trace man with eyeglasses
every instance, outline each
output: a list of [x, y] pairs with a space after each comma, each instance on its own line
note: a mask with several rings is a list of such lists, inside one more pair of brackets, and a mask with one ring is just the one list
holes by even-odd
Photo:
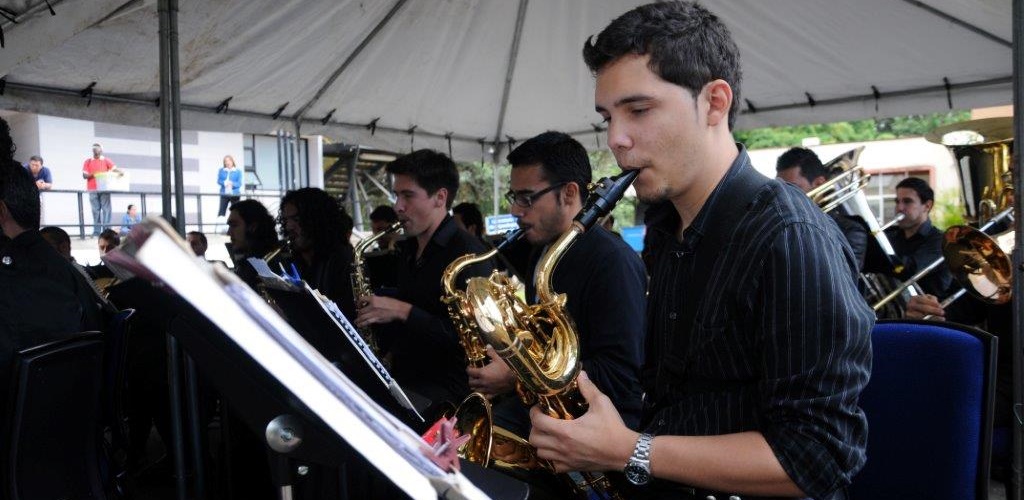
[[[580, 339], [582, 365], [591, 380], [611, 398], [628, 426], [636, 428], [641, 409], [640, 373], [644, 328], [646, 274], [639, 256], [623, 241], [599, 225], [595, 225], [571, 246], [553, 271], [552, 287], [556, 293], [566, 293], [568, 312], [575, 322]], [[536, 266], [548, 245], [568, 230], [587, 197], [587, 188], [592, 176], [588, 155], [583, 146], [568, 135], [557, 132], [546, 132], [528, 140], [512, 151], [507, 158], [511, 166], [511, 189], [506, 195], [514, 215], [534, 249], [527, 270], [527, 300], [532, 303], [536, 300], [535, 280]], [[469, 368], [470, 387], [490, 398], [513, 392], [515, 376], [491, 348], [487, 349], [493, 362], [482, 368]], [[496, 399], [494, 411], [496, 423], [525, 437], [529, 431], [528, 409], [514, 396]]]

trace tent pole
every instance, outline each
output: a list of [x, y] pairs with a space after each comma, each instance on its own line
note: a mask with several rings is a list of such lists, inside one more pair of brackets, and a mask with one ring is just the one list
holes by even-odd
[[308, 187], [309, 183], [303, 183], [302, 166], [301, 156], [302, 150], [300, 142], [301, 126], [301, 120], [298, 119], [294, 120], [295, 136], [294, 152], [292, 166], [293, 167], [292, 182], [293, 188]]
[[357, 145], [354, 149], [352, 159], [349, 166], [348, 176], [349, 186], [349, 198], [351, 202], [354, 225], [361, 231], [365, 231], [362, 210], [362, 206], [357, 185], [360, 181], [357, 174], [359, 156], [361, 153], [361, 147]]
[[[178, 24], [179, 0], [168, 0], [168, 55], [170, 88], [171, 94], [170, 99], [173, 164], [176, 214], [176, 229], [182, 237], [186, 232], [187, 212], [185, 204], [185, 187], [183, 177], [182, 136], [181, 125], [179, 48]], [[197, 371], [193, 359], [185, 353], [179, 353], [180, 348], [175, 337], [171, 337], [172, 360], [178, 355], [182, 355], [184, 371], [185, 411], [189, 426], [189, 437], [192, 459], [193, 499], [198, 500], [205, 500], [205, 471], [201, 436], [202, 430], [200, 421]], [[182, 380], [179, 366], [175, 364], [171, 376], [177, 381]], [[197, 206], [197, 213], [201, 213], [201, 207]], [[203, 231], [200, 225], [197, 230]]]
[[186, 218], [187, 214], [184, 199], [184, 194], [182, 151], [181, 119], [180, 106], [180, 91], [177, 18], [178, 14], [178, 0], [169, 0], [169, 44], [168, 48], [170, 88], [171, 93], [169, 105], [171, 110], [172, 132], [172, 151], [177, 221], [176, 228], [180, 235], [185, 236]]
[[[1014, 221], [1015, 235], [1015, 247], [1012, 254], [1014, 266], [1013, 293], [1013, 333], [1011, 342], [1005, 348], [1013, 348], [1013, 417], [1012, 425], [1013, 459], [1008, 500], [1024, 500], [1022, 489], [1024, 482], [1024, 424], [1021, 420], [1022, 408], [1024, 404], [1024, 273], [1022, 273], [1022, 250], [1024, 243], [1024, 219], [1017, 213]], [[1014, 207], [1021, 207], [1024, 199], [1021, 164], [1020, 142], [1024, 137], [1024, 76], [1021, 72], [1024, 67], [1024, 0], [1012, 0], [1013, 50], [1013, 120], [1015, 144], [1012, 159], [1014, 190]]]
[[168, 37], [167, 0], [161, 0], [159, 4], [159, 50], [160, 92], [161, 144], [161, 188], [162, 214], [165, 219], [170, 221], [172, 216], [171, 175], [171, 138], [170, 134], [171, 126], [170, 98], [171, 94], [170, 81], [167, 77], [169, 72], [169, 65], [168, 50], [169, 46]]
[[[171, 159], [173, 118], [172, 106], [173, 100], [170, 57], [171, 47], [171, 0], [159, 0], [158, 6], [159, 18], [159, 60], [161, 87], [161, 188], [163, 216], [168, 221], [172, 220], [171, 189], [172, 157]], [[184, 453], [182, 407], [179, 361], [180, 349], [175, 338], [169, 334], [165, 334], [168, 354], [168, 372], [171, 436], [170, 446], [174, 464], [176, 497], [180, 500], [186, 500], [185, 461]]]

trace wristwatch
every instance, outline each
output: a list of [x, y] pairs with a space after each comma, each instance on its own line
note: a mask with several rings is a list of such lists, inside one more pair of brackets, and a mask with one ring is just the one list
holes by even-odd
[[641, 433], [637, 441], [634, 450], [625, 467], [623, 472], [627, 480], [634, 485], [641, 486], [647, 484], [650, 480], [651, 475], [650, 460], [651, 447], [654, 436], [646, 433]]

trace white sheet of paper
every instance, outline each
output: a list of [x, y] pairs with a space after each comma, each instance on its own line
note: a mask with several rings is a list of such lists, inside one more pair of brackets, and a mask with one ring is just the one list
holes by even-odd
[[[168, 234], [155, 230], [136, 255], [137, 259], [188, 301], [290, 390], [328, 425], [411, 497], [424, 500], [436, 498], [439, 492], [450, 498], [484, 499], [488, 497], [460, 474], [446, 474], [419, 452], [422, 441], [414, 432], [378, 406], [313, 348], [260, 298], [238, 279], [223, 269], [212, 270], [186, 255]], [[283, 339], [287, 347], [267, 333], [269, 328]], [[224, 288], [230, 286], [231, 296]]]

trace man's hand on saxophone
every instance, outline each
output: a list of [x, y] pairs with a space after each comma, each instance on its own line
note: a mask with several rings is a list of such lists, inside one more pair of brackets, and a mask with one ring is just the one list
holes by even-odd
[[486, 354], [490, 360], [489, 364], [479, 368], [471, 366], [467, 368], [470, 390], [483, 394], [489, 401], [496, 396], [514, 391], [516, 379], [515, 374], [489, 344], [486, 348]]
[[390, 323], [396, 321], [406, 321], [412, 308], [411, 304], [392, 298], [373, 295], [368, 295], [359, 298], [357, 302], [358, 310], [357, 308], [356, 326], [361, 327], [372, 325]]
[[582, 417], [571, 420], [554, 419], [546, 415], [535, 405], [530, 411], [532, 428], [529, 438], [530, 444], [537, 448], [538, 457], [551, 461], [557, 472], [620, 470], [630, 457], [639, 434], [627, 427], [611, 400], [594, 385], [583, 370], [577, 379], [580, 392], [589, 404], [589, 410]]

